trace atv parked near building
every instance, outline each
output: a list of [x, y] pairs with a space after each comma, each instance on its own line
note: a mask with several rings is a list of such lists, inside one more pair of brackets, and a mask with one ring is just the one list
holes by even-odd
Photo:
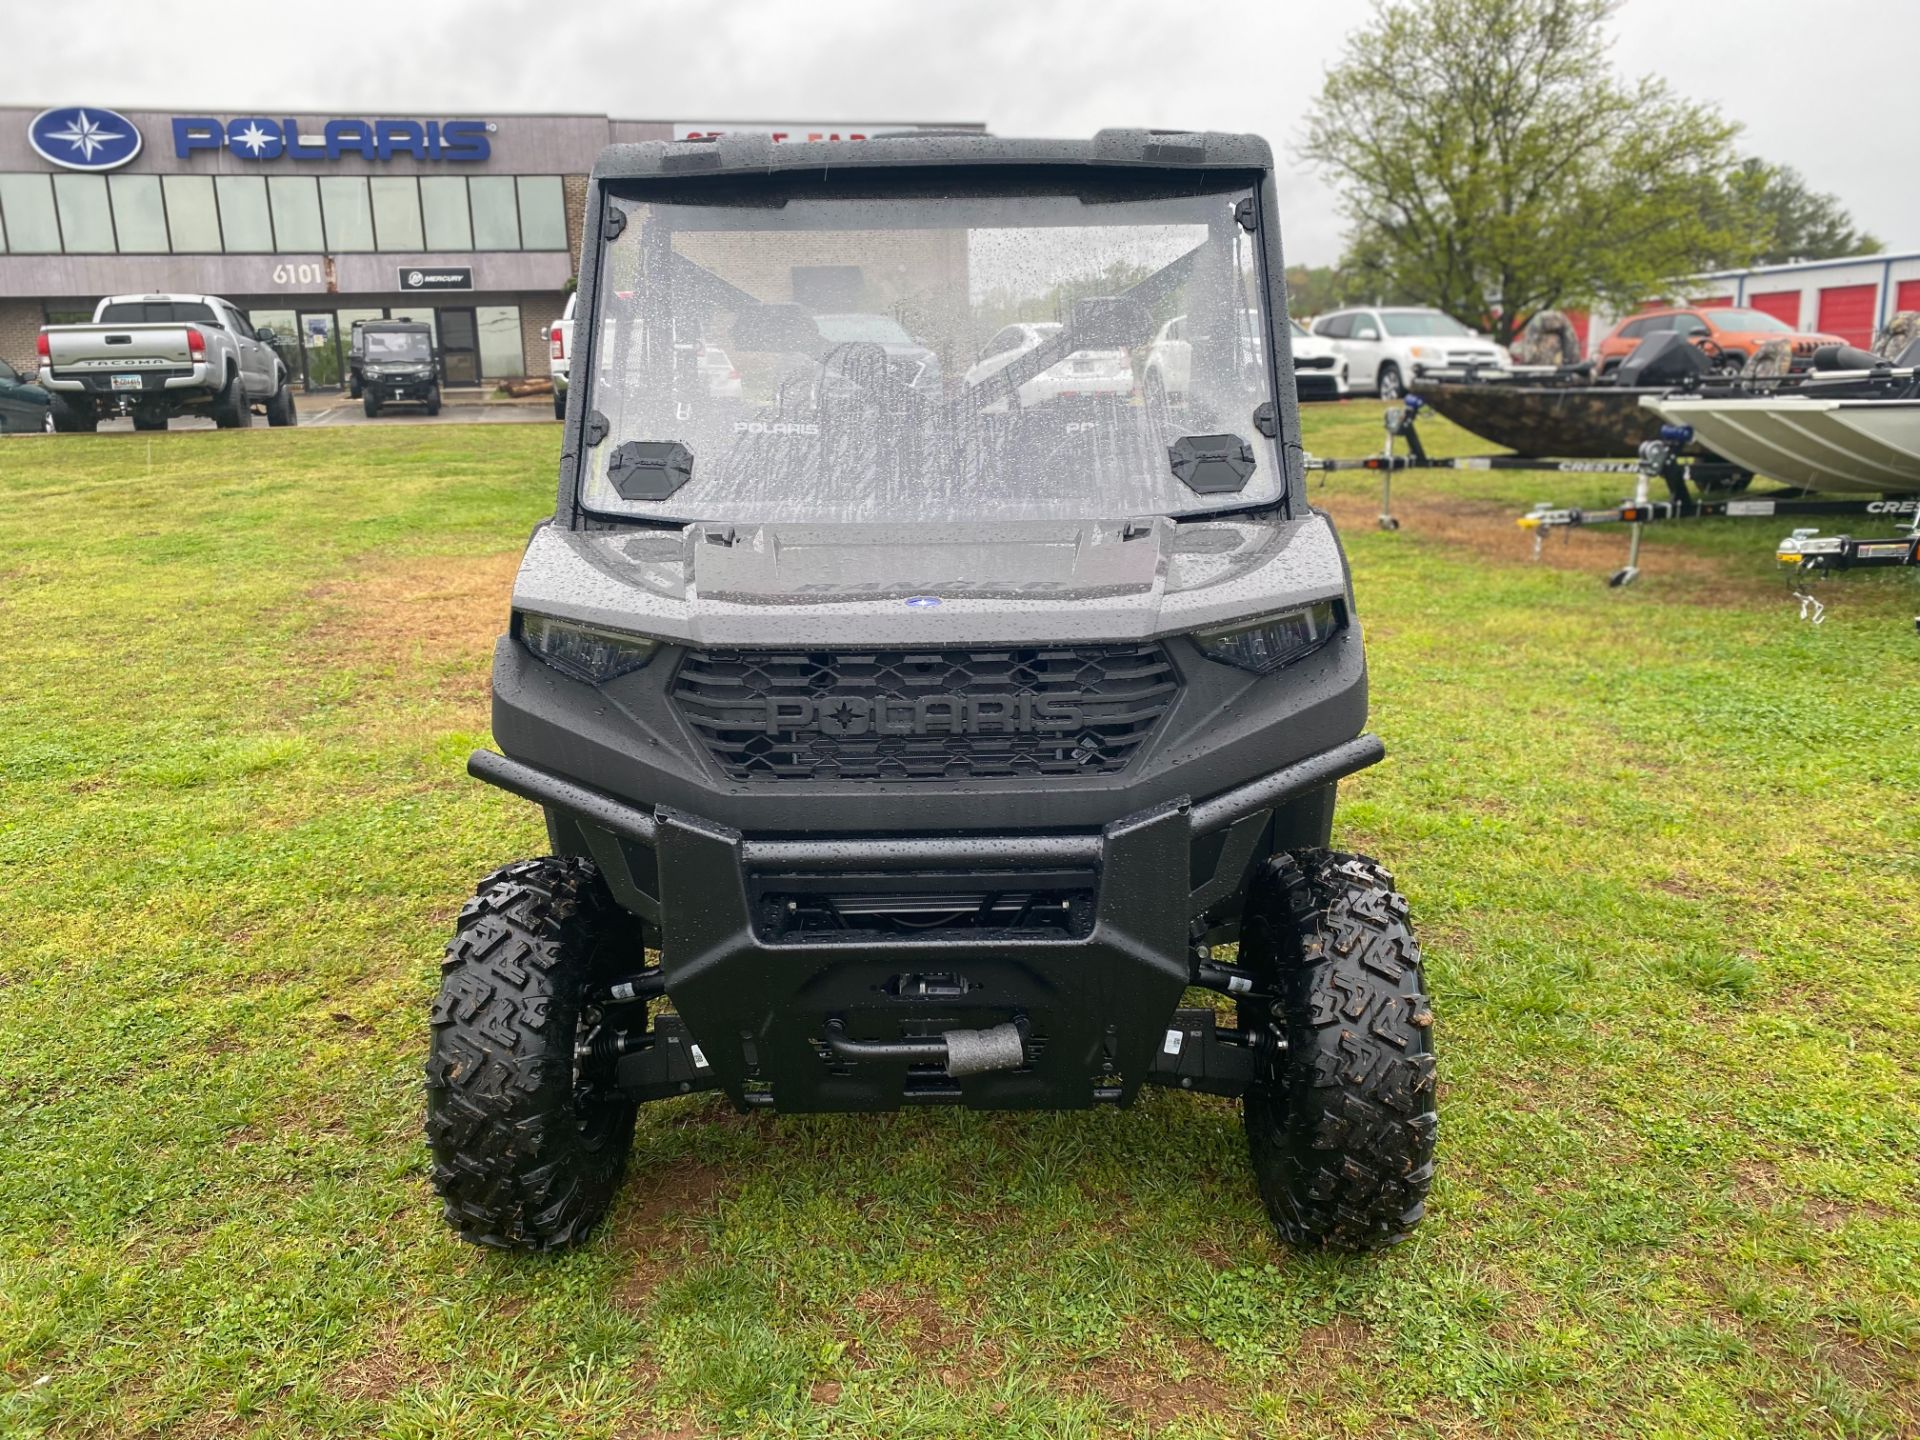
[[[571, 406], [555, 513], [531, 538], [493, 665], [493, 751], [475, 753], [471, 773], [542, 806], [551, 853], [490, 874], [460, 914], [432, 1018], [427, 1129], [447, 1219], [472, 1241], [534, 1251], [581, 1241], [612, 1202], [641, 1103], [714, 1089], [743, 1109], [858, 1112], [912, 1105], [1071, 1109], [1130, 1104], [1148, 1083], [1242, 1098], [1253, 1171], [1273, 1222], [1290, 1241], [1363, 1249], [1400, 1240], [1421, 1217], [1435, 1142], [1433, 1023], [1406, 905], [1379, 864], [1330, 848], [1337, 781], [1382, 757], [1365, 725], [1366, 672], [1346, 563], [1330, 522], [1306, 504], [1271, 156], [1257, 137], [1106, 130], [1087, 143], [921, 135], [828, 146], [741, 137], [608, 148], [590, 182]], [[1157, 329], [1177, 315], [1195, 337], [1178, 406], [1111, 387], [1022, 406], [1020, 387], [1080, 354], [1125, 354], [1137, 375]], [[833, 338], [815, 317], [849, 310], [894, 317], [912, 346]], [[1055, 327], [1006, 365], [968, 374], [968, 360], [1008, 323]], [[740, 381], [716, 387], [701, 360], [718, 349]]]
[[365, 416], [374, 419], [387, 404], [402, 403], [420, 404], [429, 415], [438, 415], [442, 404], [438, 353], [431, 326], [421, 321], [383, 320], [356, 323], [354, 344], [361, 359], [356, 373]]

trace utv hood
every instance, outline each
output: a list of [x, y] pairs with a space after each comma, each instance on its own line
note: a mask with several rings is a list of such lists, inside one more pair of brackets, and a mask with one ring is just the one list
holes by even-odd
[[571, 531], [549, 524], [535, 531], [514, 588], [514, 608], [698, 645], [777, 647], [805, 644], [893, 646], [1135, 640], [1245, 618], [1347, 593], [1345, 564], [1329, 522], [1313, 513], [1290, 522], [1227, 520], [1177, 523], [1168, 519], [1017, 524], [691, 526], [675, 531]]

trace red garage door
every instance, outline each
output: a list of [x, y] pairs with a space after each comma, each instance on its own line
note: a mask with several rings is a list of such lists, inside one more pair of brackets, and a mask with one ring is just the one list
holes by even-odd
[[1920, 310], [1920, 280], [1906, 280], [1899, 283], [1896, 290], [1896, 311]]
[[1564, 314], [1573, 327], [1578, 341], [1580, 354], [1584, 357], [1588, 351], [1590, 319], [1589, 312], [1582, 310], [1565, 310]]
[[1748, 302], [1750, 307], [1780, 320], [1795, 329], [1799, 330], [1802, 294], [1800, 290], [1753, 293]]
[[1872, 344], [1876, 315], [1877, 285], [1867, 284], [1824, 288], [1819, 293], [1817, 329], [1822, 332], [1838, 336], [1850, 344], [1864, 349]]

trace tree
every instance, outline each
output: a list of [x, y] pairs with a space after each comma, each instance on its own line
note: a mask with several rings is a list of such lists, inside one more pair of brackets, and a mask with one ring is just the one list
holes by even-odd
[[1733, 173], [1728, 187], [1747, 211], [1757, 216], [1762, 240], [1754, 263], [1769, 264], [1880, 253], [1884, 247], [1878, 238], [1859, 229], [1835, 196], [1810, 191], [1803, 177], [1790, 167], [1772, 165], [1757, 158], [1747, 158]]
[[1306, 137], [1305, 154], [1330, 174], [1351, 224], [1345, 277], [1366, 291], [1417, 297], [1506, 343], [1530, 314], [1542, 308], [1601, 304], [1624, 309], [1681, 275], [1744, 263], [1759, 249], [1751, 196], [1728, 185], [1736, 126], [1708, 107], [1677, 99], [1657, 80], [1622, 83], [1607, 63], [1604, 25], [1621, 0], [1377, 0], [1374, 16], [1330, 70]]
[[[1374, 293], [1342, 269], [1328, 266], [1312, 267], [1288, 266], [1286, 277], [1289, 311], [1297, 317], [1311, 317], [1346, 304], [1360, 302], [1374, 297]], [[1394, 302], [1404, 297], [1384, 294], [1377, 298]]]

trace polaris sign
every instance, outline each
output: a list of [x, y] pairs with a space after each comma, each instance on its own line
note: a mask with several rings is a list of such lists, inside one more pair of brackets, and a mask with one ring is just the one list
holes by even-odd
[[296, 120], [246, 117], [224, 121], [211, 117], [177, 117], [171, 122], [176, 157], [187, 158], [198, 152], [225, 150], [245, 160], [333, 161], [349, 156], [383, 162], [404, 156], [421, 161], [479, 162], [489, 159], [495, 123], [483, 120], [337, 119], [325, 121], [318, 134], [302, 133]]
[[56, 107], [40, 112], [28, 125], [28, 139], [35, 152], [52, 164], [77, 171], [108, 171], [125, 165], [138, 155], [143, 141], [139, 130], [129, 119], [115, 111], [95, 106]]

